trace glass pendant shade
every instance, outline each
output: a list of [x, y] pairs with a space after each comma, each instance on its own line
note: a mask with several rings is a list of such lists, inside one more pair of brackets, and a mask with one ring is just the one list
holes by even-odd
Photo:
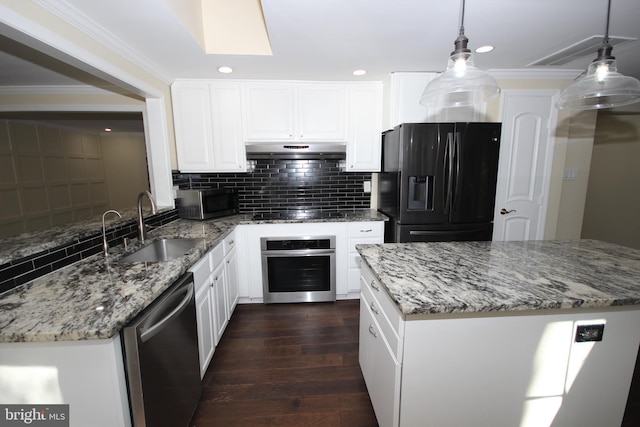
[[489, 74], [475, 67], [472, 54], [468, 47], [468, 39], [464, 33], [464, 19], [465, 1], [462, 0], [461, 22], [459, 35], [454, 42], [455, 49], [451, 54], [446, 70], [427, 84], [420, 99], [420, 104], [430, 107], [436, 107], [445, 108], [470, 106], [487, 101], [499, 95], [500, 89], [495, 79]]
[[449, 59], [446, 71], [430, 81], [423, 91], [420, 101], [421, 105], [436, 107], [459, 107], [468, 106], [487, 101], [499, 95], [500, 89], [495, 79], [490, 74], [475, 67], [471, 53], [466, 52], [458, 53], [454, 52]]
[[568, 108], [576, 110], [585, 110], [609, 108], [632, 104], [640, 101], [640, 81], [632, 77], [625, 76], [617, 72], [616, 58], [612, 54], [612, 47], [609, 43], [609, 26], [611, 7], [611, 0], [608, 1], [606, 28], [603, 43], [598, 50], [596, 59], [592, 61], [587, 70], [586, 76], [579, 78], [562, 92], [556, 105], [561, 109]]
[[566, 108], [577, 110], [601, 109], [627, 105], [640, 102], [640, 80], [618, 73], [615, 59], [607, 58], [603, 59], [597, 59], [589, 65], [586, 76], [579, 79], [562, 92], [556, 106], [561, 109]]

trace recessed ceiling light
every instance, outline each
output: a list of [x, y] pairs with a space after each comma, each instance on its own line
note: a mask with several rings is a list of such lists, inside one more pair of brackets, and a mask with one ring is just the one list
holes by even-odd
[[356, 76], [361, 76], [366, 74], [367, 72], [366, 70], [361, 69], [353, 71], [353, 75]]
[[233, 72], [233, 69], [230, 67], [226, 66], [222, 66], [217, 69], [219, 73], [228, 74]]
[[104, 131], [107, 132], [111, 132], [112, 130], [112, 128], [104, 128]]
[[484, 46], [479, 47], [474, 51], [477, 53], [486, 53], [491, 51], [494, 50], [494, 46], [490, 45], [486, 45]]

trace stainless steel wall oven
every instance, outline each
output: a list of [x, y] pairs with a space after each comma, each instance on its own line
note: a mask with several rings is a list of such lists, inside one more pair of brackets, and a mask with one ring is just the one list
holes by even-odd
[[264, 297], [264, 303], [318, 302], [336, 301], [335, 236], [300, 236], [295, 237], [261, 237], [262, 272]]

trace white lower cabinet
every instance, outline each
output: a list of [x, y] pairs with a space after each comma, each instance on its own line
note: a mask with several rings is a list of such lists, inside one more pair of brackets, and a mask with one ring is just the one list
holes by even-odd
[[369, 221], [365, 222], [359, 222], [349, 223], [348, 228], [348, 245], [349, 255], [347, 290], [349, 295], [354, 298], [359, 297], [360, 287], [360, 282], [361, 270], [360, 265], [361, 259], [359, 254], [356, 249], [356, 244], [375, 244], [384, 242], [384, 222], [380, 221]]
[[227, 299], [226, 299], [228, 318], [230, 319], [239, 299], [239, 281], [238, 258], [238, 253], [236, 249], [237, 241], [237, 232], [235, 231], [225, 238], [223, 243], [224, 247], [224, 252], [225, 286]]
[[227, 302], [225, 286], [225, 276], [224, 265], [220, 263], [214, 270], [212, 274], [211, 286], [212, 292], [212, 303], [214, 307], [214, 317], [215, 339], [216, 346], [218, 344], [227, 325], [229, 320], [229, 315], [227, 306]]
[[359, 361], [379, 426], [397, 427], [399, 420], [399, 393], [401, 369], [401, 365], [395, 357], [378, 322], [374, 318], [374, 314], [370, 306], [371, 302], [366, 300], [363, 295], [361, 299], [360, 320]]
[[213, 307], [211, 303], [210, 284], [211, 266], [209, 254], [208, 254], [188, 270], [193, 274], [194, 280], [194, 287], [196, 308], [197, 331], [200, 368], [201, 379], [202, 378], [213, 356], [215, 347], [215, 339], [213, 323]]
[[194, 276], [197, 325], [201, 377], [203, 377], [212, 358], [215, 350], [226, 328], [239, 299], [238, 257], [235, 245], [236, 237], [235, 230], [190, 269]]
[[215, 348], [214, 323], [211, 298], [209, 287], [207, 286], [196, 295], [196, 308], [198, 343], [199, 349], [200, 373], [202, 378], [213, 356]]

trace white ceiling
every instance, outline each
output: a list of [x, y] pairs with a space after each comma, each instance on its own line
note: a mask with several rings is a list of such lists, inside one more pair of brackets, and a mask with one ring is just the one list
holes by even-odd
[[[177, 78], [236, 78], [318, 80], [382, 80], [393, 71], [440, 71], [444, 69], [458, 31], [460, 16], [460, 1], [449, 0], [261, 0], [273, 52], [273, 56], [235, 55], [206, 55], [163, 0], [64, 0], [40, 0], [41, 4], [71, 6], [87, 24], [85, 31], [126, 55], [169, 83]], [[476, 65], [484, 69], [537, 69], [529, 64], [589, 37], [603, 35], [606, 23], [607, 0], [466, 0], [465, 31], [472, 49], [488, 43], [497, 46], [493, 52], [476, 56]], [[2, 43], [0, 57], [0, 86], [83, 83], [88, 80], [50, 63], [43, 68], [34, 67], [33, 58], [15, 58], [16, 51], [5, 48], [8, 43]], [[640, 0], [612, 0], [610, 35], [637, 39], [614, 49], [620, 73], [640, 77]], [[583, 70], [596, 55], [595, 51], [555, 69]], [[222, 65], [232, 66], [236, 71], [230, 75], [218, 74], [216, 68]], [[369, 71], [364, 77], [354, 77], [351, 71], [362, 68]]]

